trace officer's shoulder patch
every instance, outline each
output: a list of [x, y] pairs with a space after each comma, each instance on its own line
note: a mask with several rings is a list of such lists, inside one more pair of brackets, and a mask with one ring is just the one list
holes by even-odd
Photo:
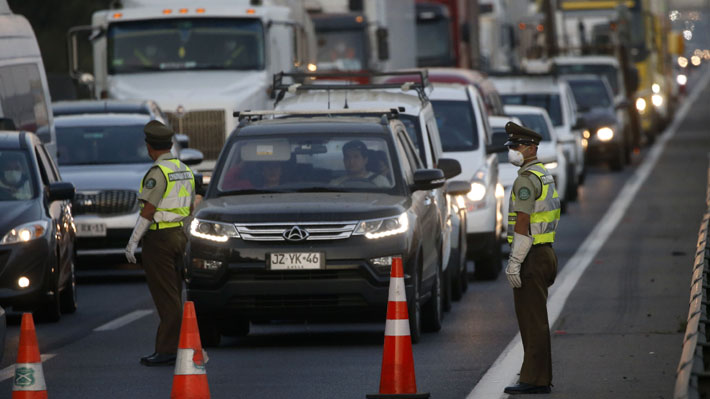
[[146, 181], [145, 186], [145, 188], [151, 189], [155, 187], [156, 185], [156, 180], [152, 178], [150, 178]]
[[526, 187], [523, 187], [518, 190], [518, 192], [517, 197], [522, 200], [526, 200], [530, 198], [531, 194], [530, 190]]

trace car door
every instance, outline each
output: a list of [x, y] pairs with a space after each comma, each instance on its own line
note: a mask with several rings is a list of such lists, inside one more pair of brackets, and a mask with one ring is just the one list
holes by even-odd
[[[419, 235], [423, 252], [423, 265], [430, 265], [436, 261], [435, 257], [438, 252], [437, 244], [438, 246], [437, 234], [432, 234], [432, 232], [440, 232], [439, 212], [434, 201], [432, 191], [430, 190], [422, 190], [412, 192], [412, 206], [411, 210], [417, 218], [420, 230]], [[424, 167], [407, 133], [404, 129], [398, 129], [396, 133], [396, 139], [397, 146], [405, 170], [409, 169], [405, 174], [405, 180], [409, 186], [414, 183], [413, 176], [413, 172]], [[422, 278], [423, 279], [433, 276], [434, 272], [433, 268], [424, 267]]]

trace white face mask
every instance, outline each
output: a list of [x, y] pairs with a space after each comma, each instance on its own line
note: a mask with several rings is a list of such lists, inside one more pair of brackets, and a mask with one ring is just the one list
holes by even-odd
[[21, 180], [22, 176], [22, 172], [20, 171], [5, 171], [4, 174], [5, 179], [11, 184], [15, 184], [19, 182]]
[[508, 155], [508, 159], [510, 163], [516, 166], [522, 166], [524, 162], [524, 157], [522, 153], [516, 150], [510, 149], [509, 148]]

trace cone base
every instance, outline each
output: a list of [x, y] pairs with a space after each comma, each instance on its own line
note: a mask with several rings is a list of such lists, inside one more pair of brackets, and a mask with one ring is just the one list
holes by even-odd
[[430, 393], [422, 393], [400, 394], [383, 394], [367, 394], [366, 397], [368, 399], [420, 399], [426, 399], [430, 398]]

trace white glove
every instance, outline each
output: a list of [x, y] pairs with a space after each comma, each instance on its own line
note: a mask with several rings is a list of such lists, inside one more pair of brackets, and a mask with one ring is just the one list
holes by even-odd
[[510, 284], [514, 288], [520, 288], [522, 285], [520, 274], [521, 266], [533, 243], [533, 238], [529, 236], [516, 233], [514, 234], [511, 251], [506, 269], [506, 274]]
[[136, 263], [136, 259], [134, 254], [140, 240], [151, 224], [151, 221], [140, 216], [139, 216], [128, 243], [124, 251], [127, 260], [131, 263]]

